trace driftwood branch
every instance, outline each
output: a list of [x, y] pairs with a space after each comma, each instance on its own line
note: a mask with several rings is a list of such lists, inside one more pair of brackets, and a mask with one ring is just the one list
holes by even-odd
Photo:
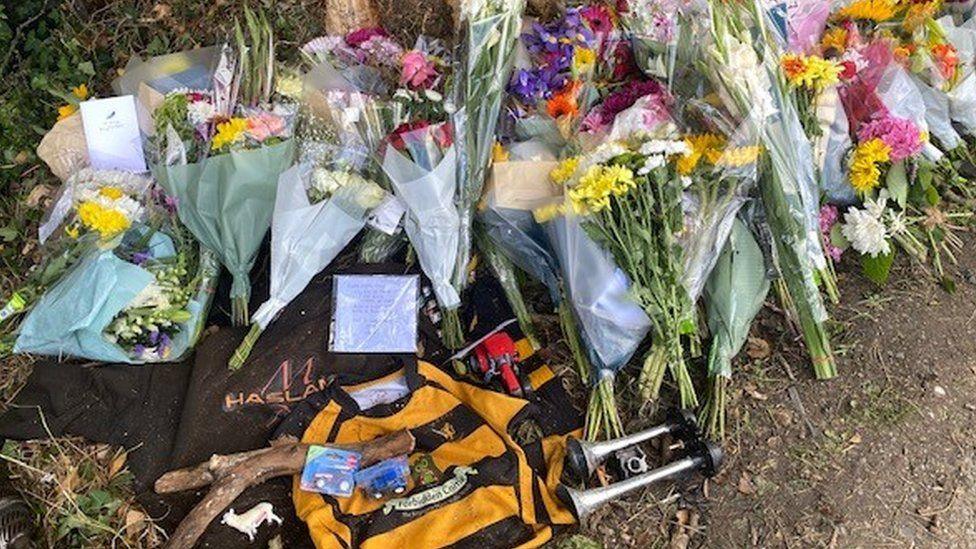
[[[156, 481], [155, 488], [158, 493], [170, 493], [212, 485], [210, 491], [191, 511], [180, 524], [165, 547], [172, 549], [191, 549], [211, 522], [227, 508], [245, 489], [275, 477], [295, 475], [302, 471], [309, 446], [293, 440], [277, 441], [270, 447], [254, 451], [224, 456], [216, 455], [206, 462], [195, 466], [166, 473]], [[362, 453], [361, 463], [365, 466], [399, 455], [408, 454], [413, 450], [415, 441], [409, 431], [399, 431], [390, 435], [361, 444], [332, 446]]]

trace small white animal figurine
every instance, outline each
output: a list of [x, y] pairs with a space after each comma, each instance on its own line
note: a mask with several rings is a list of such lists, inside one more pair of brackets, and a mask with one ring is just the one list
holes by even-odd
[[224, 514], [221, 523], [236, 529], [249, 537], [249, 540], [253, 542], [259, 526], [265, 523], [273, 523], [282, 524], [282, 519], [273, 513], [273, 504], [266, 502], [261, 502], [243, 514], [237, 515], [232, 508]]

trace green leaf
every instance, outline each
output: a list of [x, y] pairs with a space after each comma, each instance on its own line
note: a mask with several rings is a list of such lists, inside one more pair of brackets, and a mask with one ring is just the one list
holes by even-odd
[[4, 227], [0, 228], [0, 238], [5, 242], [11, 242], [15, 240], [19, 235], [19, 231], [14, 227], [9, 225]]
[[851, 245], [847, 239], [843, 234], [842, 230], [842, 226], [840, 223], [836, 223], [831, 229], [830, 235], [830, 242], [833, 246], [842, 250], [845, 250]]
[[908, 182], [904, 162], [898, 162], [892, 166], [887, 175], [887, 188], [893, 200], [898, 204], [900, 208], [904, 209], [907, 203], [908, 195]]
[[85, 61], [78, 64], [77, 67], [78, 71], [79, 71], [90, 76], [95, 76], [95, 71], [93, 63], [90, 61]]
[[931, 206], [936, 206], [940, 203], [941, 199], [937, 189], [933, 186], [930, 186], [925, 189], [927, 203]]
[[951, 294], [956, 292], [956, 285], [955, 281], [951, 278], [947, 276], [943, 276], [941, 280], [941, 284], [943, 288], [946, 292]]
[[888, 279], [890, 273], [890, 269], [894, 258], [894, 248], [888, 254], [872, 257], [868, 255], [862, 255], [861, 260], [862, 268], [865, 276], [880, 286], [884, 285]]

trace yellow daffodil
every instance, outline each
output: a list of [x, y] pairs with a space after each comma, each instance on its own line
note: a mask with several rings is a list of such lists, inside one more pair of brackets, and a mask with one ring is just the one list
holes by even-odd
[[676, 168], [681, 175], [686, 175], [691, 173], [695, 169], [702, 158], [705, 157], [707, 161], [714, 164], [721, 156], [721, 152], [725, 145], [725, 139], [715, 134], [708, 133], [688, 136], [684, 140], [690, 151], [688, 154], [678, 157], [676, 164]]
[[216, 151], [243, 140], [246, 131], [248, 127], [246, 119], [237, 117], [217, 125], [217, 131], [212, 140], [211, 148]]
[[[79, 110], [77, 103], [72, 102], [58, 108], [58, 121], [62, 120], [72, 115]], [[89, 92], [86, 84], [82, 84], [71, 89], [71, 94], [79, 101], [87, 100], [89, 96]]]

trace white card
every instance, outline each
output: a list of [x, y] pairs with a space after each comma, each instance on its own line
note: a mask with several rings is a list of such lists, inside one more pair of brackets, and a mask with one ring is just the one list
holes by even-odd
[[96, 169], [119, 170], [141, 173], [147, 172], [134, 96], [129, 95], [100, 99], [95, 99], [79, 103], [91, 167]]
[[388, 235], [393, 235], [396, 231], [402, 218], [407, 210], [402, 201], [393, 194], [387, 194], [387, 198], [370, 212], [366, 219], [368, 225]]
[[334, 286], [334, 304], [330, 351], [342, 353], [413, 353], [417, 351], [418, 293], [418, 276], [370, 275], [336, 275]]

